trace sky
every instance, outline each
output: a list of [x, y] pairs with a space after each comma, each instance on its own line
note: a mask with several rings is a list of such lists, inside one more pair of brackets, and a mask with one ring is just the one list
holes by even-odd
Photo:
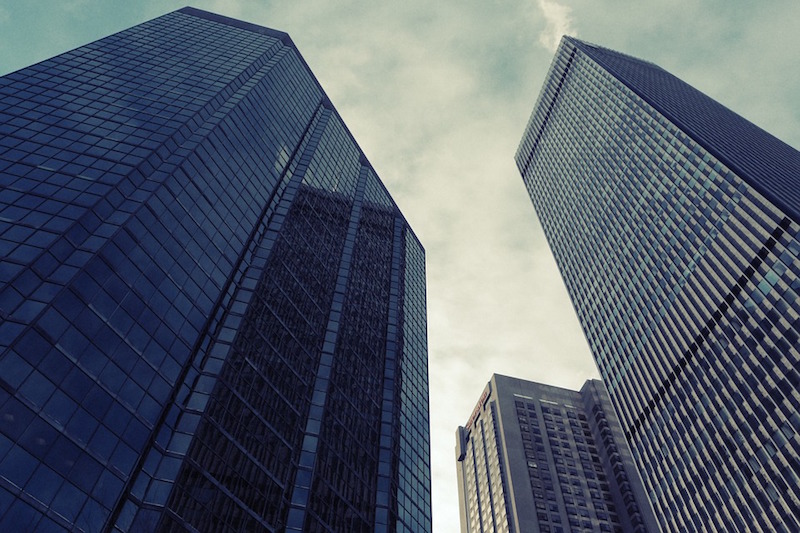
[[[195, 0], [189, 5], [288, 32], [426, 248], [434, 532], [459, 532], [454, 450], [456, 426], [465, 424], [492, 372], [575, 389], [598, 374], [513, 158], [560, 37], [567, 34], [656, 63], [793, 146], [800, 148], [800, 3], [793, 0], [478, 0], [402, 1], [320, 0]], [[186, 5], [168, 0], [0, 0], [0, 74], [5, 74]]]

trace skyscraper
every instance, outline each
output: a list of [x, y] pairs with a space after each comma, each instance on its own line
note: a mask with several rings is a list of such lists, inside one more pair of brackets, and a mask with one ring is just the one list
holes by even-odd
[[153, 531], [430, 531], [431, 518], [424, 250], [287, 34], [189, 8], [185, 8], [0, 78], [0, 531]]
[[800, 414], [800, 354], [797, 341], [800, 334], [800, 240], [800, 153], [654, 64], [569, 38], [563, 38], [515, 157], [651, 498], [655, 512], [665, 530], [800, 530]]
[[487, 385], [465, 427], [459, 427], [456, 434], [456, 455], [462, 533], [535, 532], [548, 533], [608, 531], [636, 532], [657, 531], [658, 527], [603, 384], [596, 380], [587, 381], [579, 392], [495, 374]]

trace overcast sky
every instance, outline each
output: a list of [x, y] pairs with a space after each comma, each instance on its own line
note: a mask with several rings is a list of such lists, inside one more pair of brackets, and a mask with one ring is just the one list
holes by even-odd
[[[561, 34], [565, 33], [657, 63], [795, 147], [800, 147], [800, 1], [581, 0], [339, 1], [196, 0], [190, 5], [289, 33], [426, 248], [427, 258], [434, 531], [447, 533], [459, 531], [454, 449], [455, 426], [464, 425], [492, 372], [576, 389], [597, 373], [544, 237], [512, 159]], [[9, 72], [186, 5], [186, 1], [150, 0], [0, 0], [0, 75]]]

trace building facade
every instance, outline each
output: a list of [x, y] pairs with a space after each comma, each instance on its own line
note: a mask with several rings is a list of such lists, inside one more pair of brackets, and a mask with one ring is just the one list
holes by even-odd
[[466, 425], [458, 428], [456, 435], [456, 451], [461, 527], [463, 533], [515, 532], [519, 533], [610, 532], [637, 532], [658, 531], [658, 527], [604, 386], [599, 380], [588, 380], [579, 392], [495, 374], [487, 385]]
[[516, 155], [518, 165], [631, 448], [657, 515], [664, 530], [725, 531], [800, 531], [800, 389], [800, 298], [800, 153], [654, 64], [566, 37], [560, 45]]
[[187, 7], [0, 78], [0, 531], [431, 531], [431, 518], [424, 250], [287, 34]]

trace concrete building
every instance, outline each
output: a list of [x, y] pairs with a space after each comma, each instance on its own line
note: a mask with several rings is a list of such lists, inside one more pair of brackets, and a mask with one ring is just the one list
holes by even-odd
[[522, 533], [557, 533], [587, 531], [634, 532], [659, 531], [603, 384], [596, 380], [587, 381], [579, 392], [495, 374], [487, 385], [466, 425], [458, 428], [456, 435], [456, 451], [461, 527], [463, 533], [513, 532]]

